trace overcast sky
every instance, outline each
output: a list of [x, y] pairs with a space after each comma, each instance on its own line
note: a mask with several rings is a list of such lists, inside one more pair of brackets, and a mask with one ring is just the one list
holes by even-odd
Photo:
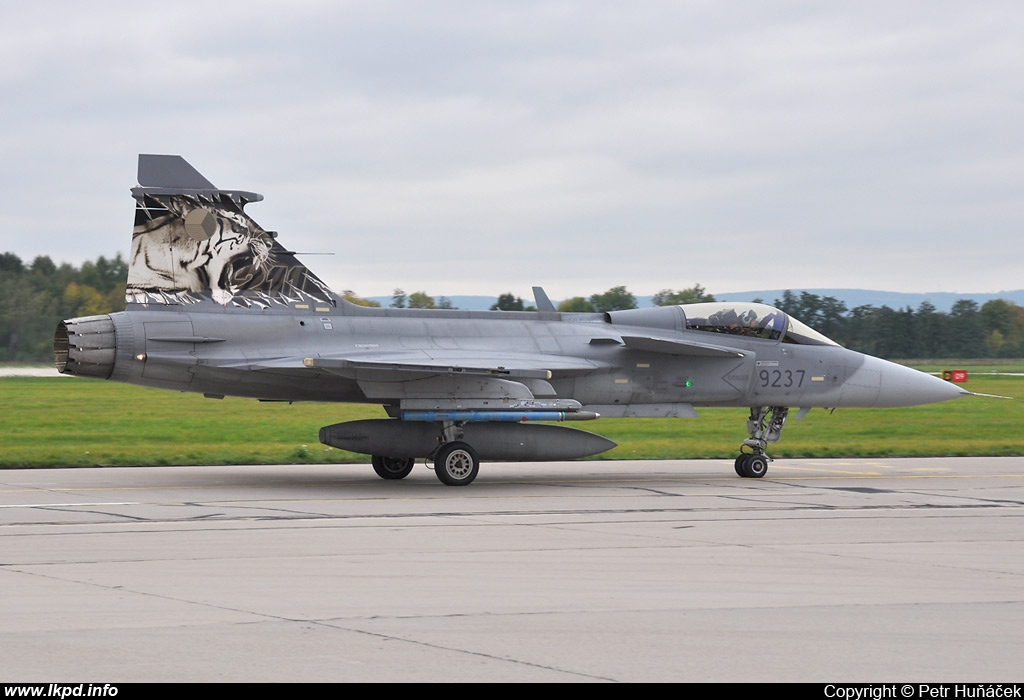
[[612, 2], [453, 2], [122, 2], [6, 2], [0, 5], [0, 149], [0, 250], [76, 263], [129, 250], [138, 152], [181, 154], [218, 187], [256, 191], [267, 197], [246, 210], [291, 250], [335, 254], [302, 259], [333, 287], [367, 296], [389, 294], [396, 287], [439, 295], [516, 293], [525, 297], [540, 283], [554, 300], [625, 285], [638, 296], [700, 284], [713, 293], [776, 288], [868, 288], [910, 292], [990, 292], [1024, 287], [1024, 10], [1019, 3], [974, 1]]

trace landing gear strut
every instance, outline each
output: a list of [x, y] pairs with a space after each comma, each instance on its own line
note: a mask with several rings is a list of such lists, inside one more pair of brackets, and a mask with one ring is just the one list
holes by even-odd
[[737, 475], [746, 478], [761, 478], [766, 475], [770, 459], [764, 450], [769, 442], [777, 442], [781, 436], [789, 411], [788, 407], [759, 406], [761, 407], [751, 407], [747, 425], [750, 438], [744, 441], [743, 446], [750, 448], [751, 452], [742, 452], [736, 459], [734, 464]]

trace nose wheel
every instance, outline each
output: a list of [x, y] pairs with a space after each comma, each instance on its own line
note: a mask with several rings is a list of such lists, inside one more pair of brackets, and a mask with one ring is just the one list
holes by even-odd
[[763, 478], [767, 472], [769, 459], [766, 454], [744, 453], [738, 456], [735, 461], [735, 470], [738, 476], [746, 478]]

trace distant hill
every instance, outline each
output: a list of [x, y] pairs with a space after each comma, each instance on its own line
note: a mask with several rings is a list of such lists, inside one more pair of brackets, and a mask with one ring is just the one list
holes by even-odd
[[[1024, 307], [1024, 289], [994, 293], [949, 293], [945, 292], [923, 293], [906, 293], [856, 289], [791, 289], [796, 295], [803, 291], [823, 297], [833, 297], [845, 303], [848, 309], [869, 305], [877, 307], [887, 306], [894, 309], [910, 307], [915, 310], [925, 301], [929, 301], [939, 311], [948, 313], [956, 302], [962, 299], [971, 299], [980, 306], [991, 299], [1005, 299]], [[784, 295], [785, 289], [713, 293], [717, 300], [746, 301], [758, 299], [770, 304]], [[466, 295], [448, 297], [454, 307], [467, 310], [486, 310], [497, 301], [497, 296]], [[639, 307], [653, 307], [652, 296], [636, 297]], [[389, 306], [392, 300], [390, 296], [370, 298], [385, 307]], [[534, 300], [523, 298], [530, 305]], [[561, 300], [552, 300], [557, 305]]]

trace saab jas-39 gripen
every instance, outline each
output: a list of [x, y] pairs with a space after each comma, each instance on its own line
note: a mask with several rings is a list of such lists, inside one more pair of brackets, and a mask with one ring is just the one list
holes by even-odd
[[476, 478], [481, 460], [543, 461], [572, 459], [604, 452], [616, 443], [587, 432], [549, 423], [611, 417], [694, 417], [696, 407], [749, 407], [748, 432], [734, 465], [738, 476], [763, 478], [770, 462], [765, 447], [779, 439], [792, 406], [803, 412], [815, 407], [904, 407], [953, 399], [970, 393], [939, 378], [844, 348], [781, 310], [758, 303], [700, 303], [599, 313], [558, 313], [541, 288], [534, 288], [538, 312], [438, 310], [371, 308], [352, 304], [335, 293], [245, 213], [245, 205], [263, 198], [253, 192], [219, 189], [178, 155], [139, 155], [135, 221], [127, 276], [126, 311], [61, 321], [54, 336], [55, 362], [60, 372], [223, 398], [228, 395], [266, 400], [378, 403], [390, 417], [334, 424], [319, 430], [324, 444], [372, 456], [373, 469], [385, 480], [407, 477], [418, 458], [432, 460], [437, 477], [446, 485], [467, 485]]

